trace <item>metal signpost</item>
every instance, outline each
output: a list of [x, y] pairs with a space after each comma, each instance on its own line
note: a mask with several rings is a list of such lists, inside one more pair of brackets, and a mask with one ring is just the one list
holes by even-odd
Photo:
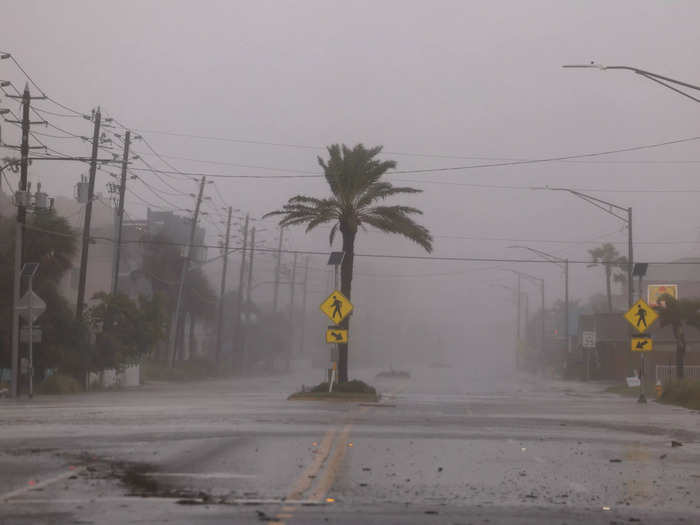
[[646, 373], [644, 372], [645, 360], [644, 356], [646, 351], [652, 350], [652, 340], [650, 336], [644, 332], [658, 319], [658, 314], [640, 297], [624, 315], [624, 317], [640, 335], [636, 337], [631, 337], [630, 341], [631, 351], [640, 351], [640, 395], [637, 402], [646, 403], [646, 399], [644, 387], [645, 385]]
[[[336, 325], [338, 325], [349, 315], [353, 308], [352, 303], [338, 290], [339, 286], [339, 267], [343, 261], [346, 252], [331, 252], [327, 265], [334, 266], [334, 290], [330, 295], [320, 306], [321, 311]], [[326, 343], [334, 345], [331, 352], [331, 368], [329, 376], [329, 392], [331, 392], [335, 381], [337, 377], [337, 364], [339, 357], [339, 344], [348, 343], [348, 330], [339, 328], [338, 326], [329, 326], [325, 336]]]

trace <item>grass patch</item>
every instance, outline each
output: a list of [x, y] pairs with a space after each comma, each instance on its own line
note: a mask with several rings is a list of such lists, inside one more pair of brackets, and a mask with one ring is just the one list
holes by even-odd
[[289, 400], [326, 400], [347, 401], [376, 402], [380, 399], [375, 388], [360, 380], [352, 380], [344, 383], [338, 383], [333, 385], [333, 391], [329, 393], [329, 382], [324, 382], [311, 388], [308, 390], [304, 389], [289, 396]]
[[663, 388], [663, 392], [660, 401], [666, 403], [676, 405], [695, 410], [700, 410], [700, 380], [686, 378], [682, 380], [672, 380], [665, 383]]
[[172, 369], [167, 361], [161, 361], [147, 360], [142, 363], [142, 378], [144, 382], [153, 381], [184, 382], [202, 380], [217, 377], [218, 371], [216, 365], [205, 359], [197, 358], [179, 362], [178, 361]]
[[79, 393], [83, 391], [82, 387], [79, 382], [75, 379], [73, 377], [61, 374], [53, 374], [47, 378], [37, 386], [36, 393], [40, 395], [59, 395]]

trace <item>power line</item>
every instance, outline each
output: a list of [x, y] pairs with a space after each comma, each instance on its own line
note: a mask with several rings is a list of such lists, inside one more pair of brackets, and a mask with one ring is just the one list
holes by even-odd
[[644, 145], [603, 151], [598, 152], [534, 159], [470, 165], [439, 168], [432, 168], [412, 170], [399, 170], [390, 172], [396, 174], [421, 173], [428, 173], [475, 169], [482, 168], [503, 167], [552, 162], [592, 157], [657, 148], [677, 144], [692, 142], [700, 140], [700, 136], [685, 138]]
[[[440, 171], [448, 170], [469, 169], [479, 167], [485, 167], [547, 162], [573, 160], [611, 154], [643, 150], [681, 143], [700, 140], [700, 137], [691, 137], [682, 139], [593, 153], [579, 154], [537, 159], [516, 158], [505, 156], [480, 156], [432, 154], [383, 150], [383, 154], [431, 158], [474, 160], [493, 160], [502, 162], [491, 164], [430, 169], [426, 170], [413, 170], [409, 172]], [[138, 129], [139, 132], [212, 141], [283, 147], [312, 150], [325, 150], [326, 146], [320, 146], [255, 140], [212, 136], [157, 130], [150, 130]], [[643, 163], [647, 162], [656, 163], [676, 162], [683, 163], [700, 163], [700, 161], [612, 161], [617, 162]], [[199, 159], [183, 158], [181, 159], [199, 162]]]

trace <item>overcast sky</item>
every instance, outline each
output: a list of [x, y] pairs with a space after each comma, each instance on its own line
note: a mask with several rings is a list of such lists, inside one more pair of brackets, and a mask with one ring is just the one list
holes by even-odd
[[[396, 159], [400, 170], [472, 165], [505, 159], [531, 159], [611, 150], [699, 136], [700, 105], [629, 72], [561, 69], [562, 64], [595, 61], [609, 65], [631, 65], [700, 85], [699, 38], [700, 2], [688, 1], [343, 1], [72, 1], [51, 1], [2, 2], [0, 49], [12, 53], [41, 88], [55, 100], [87, 113], [99, 104], [105, 113], [139, 132], [174, 166], [182, 171], [234, 175], [284, 175], [286, 170], [319, 173], [316, 157], [330, 143], [384, 145], [386, 158]], [[506, 247], [519, 243], [582, 261], [594, 243], [615, 242], [624, 253], [626, 236], [621, 222], [566, 193], [482, 186], [572, 186], [633, 209], [637, 260], [667, 260], [700, 253], [697, 247], [700, 144], [696, 142], [574, 161], [391, 176], [425, 190], [408, 201], [424, 210], [423, 222], [434, 232], [436, 256], [513, 258], [526, 253]], [[484, 269], [501, 264], [360, 259], [358, 263], [358, 290], [388, 279], [400, 281], [400, 295], [419, 312], [428, 310], [456, 336], [484, 326], [488, 316], [513, 316], [507, 291], [487, 287], [489, 283], [513, 284], [509, 273]], [[322, 179], [219, 179], [215, 179], [225, 203], [259, 218], [297, 193], [323, 196], [327, 191]], [[156, 206], [193, 208], [189, 194], [196, 191], [196, 182], [162, 175], [168, 185], [146, 171], [139, 172], [151, 189], [135, 179], [129, 189]], [[42, 181], [50, 193], [68, 195], [87, 166], [35, 162], [30, 179]], [[419, 247], [369, 232], [363, 235], [356, 250], [363, 253], [421, 255]], [[604, 288], [600, 271], [576, 264], [572, 270], [572, 296], [580, 299]], [[519, 268], [548, 280], [547, 304], [561, 296], [561, 276], [555, 266], [528, 264]], [[287, 248], [328, 250], [326, 228], [308, 237], [300, 229], [290, 233]], [[60, 152], [87, 154], [90, 148], [78, 139], [39, 137]], [[91, 123], [83, 119], [45, 115], [52, 123], [83, 136], [91, 134]], [[205, 224], [214, 243], [216, 213], [224, 204], [210, 185]], [[0, 76], [21, 88], [26, 79], [9, 60], [0, 61]], [[132, 218], [144, 218], [146, 205], [129, 193], [126, 206]], [[133, 148], [155, 167], [169, 169], [138, 140]], [[4, 142], [18, 141], [15, 128], [2, 124]], [[270, 247], [275, 244], [272, 221], [261, 236]], [[172, 136], [160, 132], [206, 136], [232, 140], [208, 140]], [[101, 169], [96, 186], [101, 192], [112, 178]], [[45, 100], [35, 105], [62, 114], [67, 112]], [[36, 126], [35, 131], [60, 136], [56, 129]], [[0, 106], [17, 109], [16, 103], [3, 99]], [[316, 257], [312, 265], [322, 269], [326, 261]], [[316, 271], [319, 284], [324, 282], [324, 272]]]

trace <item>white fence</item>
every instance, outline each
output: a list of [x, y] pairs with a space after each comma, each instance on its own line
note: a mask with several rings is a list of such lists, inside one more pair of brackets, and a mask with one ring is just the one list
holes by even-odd
[[132, 387], [140, 385], [140, 365], [127, 366], [119, 373], [114, 369], [109, 369], [105, 370], [101, 373], [90, 373], [89, 381], [91, 385], [97, 383], [104, 388], [125, 387]]
[[[655, 379], [658, 381], [664, 382], [667, 380], [676, 378], [676, 365], [656, 365], [656, 375]], [[700, 379], [700, 365], [687, 365], [683, 367], [684, 369], [684, 377], [689, 378]]]

